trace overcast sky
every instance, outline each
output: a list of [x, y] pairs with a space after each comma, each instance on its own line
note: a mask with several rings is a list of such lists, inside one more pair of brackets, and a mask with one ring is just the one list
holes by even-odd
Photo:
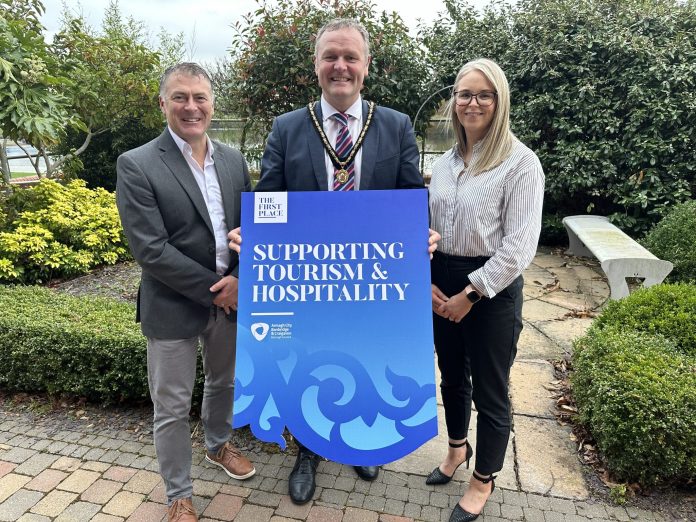
[[[154, 43], [161, 26], [173, 34], [184, 31], [187, 50], [186, 58], [209, 63], [226, 54], [233, 34], [231, 26], [234, 22], [243, 20], [243, 16], [257, 9], [259, 5], [255, 0], [119, 0], [119, 6], [122, 14], [144, 22], [148, 27]], [[72, 12], [82, 13], [90, 24], [96, 28], [100, 27], [105, 7], [109, 4], [109, 0], [43, 0], [46, 11], [42, 21], [51, 35], [59, 29], [64, 2]], [[372, 0], [379, 10], [390, 12], [397, 11], [408, 26], [415, 30], [419, 19], [427, 23], [431, 22], [439, 11], [444, 11], [443, 0]], [[469, 3], [480, 6], [486, 4], [488, 0], [474, 0]], [[193, 55], [188, 54], [192, 48]]]

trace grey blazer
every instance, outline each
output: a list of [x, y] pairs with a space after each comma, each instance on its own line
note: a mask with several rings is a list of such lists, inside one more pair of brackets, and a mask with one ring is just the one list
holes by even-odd
[[[203, 196], [184, 157], [171, 136], [167, 128], [159, 137], [140, 147], [122, 154], [117, 161], [117, 176], [116, 199], [121, 221], [133, 256], [143, 270], [138, 295], [136, 320], [140, 322], [144, 336], [166, 339], [180, 339], [193, 337], [201, 333], [207, 324], [214, 296], [208, 289], [222, 277], [216, 273], [215, 240], [211, 222]], [[214, 159], [222, 196], [227, 227], [232, 229], [240, 225], [241, 192], [251, 190], [251, 184], [246, 163], [239, 151], [214, 141]], [[238, 256], [231, 251], [231, 262], [227, 273], [238, 274]], [[229, 320], [236, 320], [236, 314], [232, 313]]]

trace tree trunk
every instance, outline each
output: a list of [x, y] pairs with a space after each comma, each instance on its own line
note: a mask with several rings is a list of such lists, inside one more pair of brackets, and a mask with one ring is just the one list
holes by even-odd
[[42, 177], [39, 166], [39, 155], [37, 154], [35, 160], [33, 157], [19, 142], [16, 142], [17, 146], [23, 151], [28, 158], [38, 177], [40, 178]]
[[0, 142], [0, 169], [2, 172], [2, 181], [4, 185], [9, 185], [11, 177], [11, 173], [9, 163], [7, 156], [7, 139], [3, 138]]
[[68, 160], [79, 155], [86, 150], [90, 143], [92, 138], [109, 130], [110, 129], [106, 128], [96, 132], [88, 131], [84, 142], [75, 152], [66, 154], [54, 163], [50, 163], [49, 157], [45, 153], [45, 160], [47, 167], [47, 172], [51, 173], [49, 177], [52, 177], [59, 167]]
[[[46, 169], [46, 178], [51, 179], [53, 178], [54, 170], [53, 164], [52, 164], [48, 155], [45, 148], [43, 146], [39, 151], [39, 153], [44, 162]], [[37, 164], [39, 159], [37, 156]]]
[[246, 120], [245, 120], [243, 125], [242, 132], [240, 140], [240, 151], [242, 155], [245, 155], [246, 151], [246, 139], [248, 128], [250, 124], [248, 119]]

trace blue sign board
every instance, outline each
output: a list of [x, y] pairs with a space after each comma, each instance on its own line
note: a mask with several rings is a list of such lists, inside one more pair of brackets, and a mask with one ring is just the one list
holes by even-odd
[[404, 457], [437, 434], [429, 257], [427, 251], [428, 227], [427, 191], [423, 190], [242, 193], [242, 223], [243, 247], [241, 251], [234, 420], [235, 427], [249, 425], [257, 438], [285, 446], [284, 427], [307, 447], [330, 460], [353, 465], [379, 465]]

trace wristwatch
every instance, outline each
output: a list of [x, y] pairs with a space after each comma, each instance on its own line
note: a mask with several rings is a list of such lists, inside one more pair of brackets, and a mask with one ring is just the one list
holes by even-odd
[[472, 289], [472, 290], [466, 293], [466, 296], [469, 301], [473, 304], [477, 303], [481, 298], [481, 296], [476, 290]]

